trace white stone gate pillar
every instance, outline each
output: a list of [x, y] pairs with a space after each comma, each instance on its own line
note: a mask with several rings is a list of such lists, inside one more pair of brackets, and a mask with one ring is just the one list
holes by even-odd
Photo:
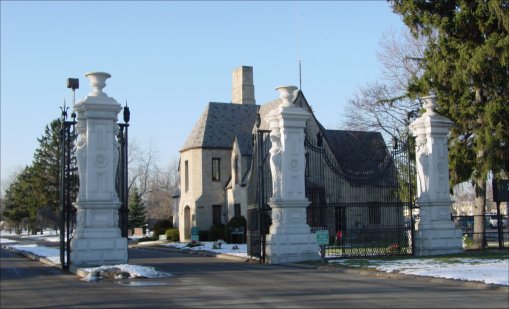
[[76, 155], [77, 159], [80, 186], [77, 200], [75, 204], [77, 211], [77, 225], [71, 244], [71, 262], [73, 266], [94, 266], [127, 263], [127, 238], [122, 238], [118, 223], [118, 210], [120, 203], [115, 187], [115, 180], [119, 154], [119, 146], [116, 138], [118, 133], [117, 116], [121, 109], [120, 104], [113, 98], [109, 97], [102, 90], [106, 85], [105, 81], [111, 74], [100, 72], [93, 72], [85, 75], [89, 80], [93, 91], [84, 99], [77, 103], [74, 108], [77, 113], [77, 128], [78, 134]]
[[450, 217], [452, 202], [449, 195], [448, 142], [447, 134], [453, 122], [448, 119], [435, 113], [436, 97], [432, 95], [422, 98], [426, 112], [410, 125], [410, 130], [416, 138], [417, 195], [417, 204], [420, 210], [420, 220], [417, 225], [414, 236], [415, 240], [414, 254], [418, 256], [446, 254], [462, 252], [462, 232], [456, 228]]
[[309, 260], [319, 260], [320, 256], [315, 234], [312, 234], [306, 220], [306, 207], [310, 204], [305, 195], [305, 167], [304, 130], [310, 114], [302, 108], [293, 105], [294, 93], [298, 88], [294, 86], [281, 86], [275, 89], [280, 93], [282, 105], [269, 113], [268, 118], [271, 131], [270, 136], [272, 144], [270, 151], [271, 156], [270, 161], [273, 186], [273, 196], [270, 200], [272, 224], [267, 239], [267, 245], [266, 250], [268, 262], [274, 264], [294, 262]]

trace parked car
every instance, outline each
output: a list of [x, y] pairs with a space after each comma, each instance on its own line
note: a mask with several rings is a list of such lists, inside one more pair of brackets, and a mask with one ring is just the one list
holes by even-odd
[[460, 227], [463, 231], [469, 231], [473, 230], [474, 224], [474, 217], [472, 216], [457, 216], [455, 220], [456, 225]]
[[[488, 222], [487, 222], [490, 228], [498, 228], [498, 220], [497, 215], [488, 215]], [[506, 217], [502, 216], [501, 221], [502, 219], [502, 227], [507, 227], [508, 225], [508, 221]]]

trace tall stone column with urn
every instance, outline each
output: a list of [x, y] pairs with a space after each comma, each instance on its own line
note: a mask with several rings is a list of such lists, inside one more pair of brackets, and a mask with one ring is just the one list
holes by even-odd
[[463, 252], [461, 230], [455, 228], [450, 216], [452, 203], [449, 193], [448, 148], [448, 132], [453, 122], [435, 112], [436, 98], [433, 94], [422, 98], [426, 112], [410, 125], [410, 130], [416, 138], [417, 195], [417, 204], [420, 210], [420, 219], [416, 226], [414, 254], [418, 256], [445, 254]]
[[105, 80], [112, 76], [108, 73], [94, 72], [84, 75], [89, 79], [92, 90], [85, 99], [78, 102], [74, 108], [77, 114], [77, 125], [78, 137], [76, 145], [76, 151], [80, 188], [75, 206], [77, 210], [77, 220], [76, 227], [71, 244], [71, 262], [73, 266], [94, 266], [127, 263], [127, 238], [122, 238], [118, 223], [118, 210], [120, 203], [115, 187], [115, 179], [119, 156], [119, 145], [116, 138], [118, 133], [117, 116], [121, 109], [121, 105], [113, 98], [108, 96], [102, 90], [106, 85]]
[[270, 151], [270, 162], [273, 186], [273, 195], [270, 200], [272, 224], [267, 237], [267, 256], [269, 263], [276, 264], [320, 259], [319, 250], [315, 234], [310, 233], [310, 228], [306, 221], [306, 207], [310, 204], [305, 195], [305, 167], [304, 130], [310, 115], [307, 111], [293, 104], [297, 87], [293, 86], [280, 86], [275, 89], [279, 92], [282, 104], [276, 109], [270, 112], [267, 119], [271, 130], [270, 137], [272, 144]]

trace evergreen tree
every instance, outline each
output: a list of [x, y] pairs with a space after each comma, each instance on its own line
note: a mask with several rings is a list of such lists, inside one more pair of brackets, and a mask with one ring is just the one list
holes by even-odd
[[[425, 36], [428, 40], [428, 46], [423, 59], [425, 70], [422, 75], [413, 79], [408, 88], [416, 97], [434, 91], [438, 98], [438, 112], [454, 121], [450, 137], [450, 164], [452, 185], [471, 179], [474, 184], [476, 192], [475, 215], [485, 214], [486, 180], [489, 173], [493, 172], [496, 177], [507, 177], [509, 166], [509, 33], [509, 1], [477, 0], [418, 1], [404, 0], [392, 0], [393, 11], [402, 15], [404, 21], [415, 36]], [[484, 224], [480, 216], [474, 222], [474, 233], [481, 236]], [[483, 237], [474, 237], [474, 246], [479, 247], [483, 245]]]
[[141, 198], [141, 196], [137, 188], [138, 187], [133, 187], [130, 191], [128, 205], [129, 212], [128, 215], [128, 225], [130, 230], [136, 227], [144, 227], [146, 221], [145, 208], [144, 203]]
[[[6, 191], [6, 216], [14, 225], [19, 225], [24, 218], [27, 218], [31, 229], [35, 231], [35, 226], [37, 215], [44, 217], [42, 221], [54, 220], [60, 209], [60, 155], [61, 151], [60, 146], [60, 130], [61, 124], [58, 118], [46, 126], [43, 135], [38, 139], [39, 145], [35, 152], [33, 161], [31, 165], [26, 167], [23, 171], [9, 187]], [[77, 186], [73, 186], [71, 196], [76, 196]], [[77, 175], [74, 175], [74, 179], [77, 184]], [[53, 213], [47, 211], [49, 208]], [[45, 211], [40, 211], [43, 207]]]
[[39, 146], [35, 151], [33, 164], [35, 171], [35, 176], [41, 181], [45, 191], [47, 203], [54, 211], [58, 211], [60, 200], [60, 188], [59, 184], [60, 174], [60, 155], [61, 151], [60, 147], [60, 138], [59, 134], [61, 125], [60, 120], [55, 119], [48, 125], [45, 128], [44, 134], [39, 138], [38, 137]]
[[35, 176], [35, 170], [33, 166], [27, 166], [18, 176], [14, 182], [10, 185], [6, 191], [6, 209], [4, 213], [6, 217], [18, 228], [25, 218], [28, 222], [28, 228], [32, 233], [36, 233], [36, 221], [38, 210], [46, 205], [47, 202], [44, 188], [42, 183]]

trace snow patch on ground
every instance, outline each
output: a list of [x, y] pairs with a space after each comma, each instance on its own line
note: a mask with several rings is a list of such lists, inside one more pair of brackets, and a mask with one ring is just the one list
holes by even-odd
[[10, 239], [4, 238], [0, 238], [0, 244], [15, 243], [17, 242], [15, 241]]
[[224, 254], [241, 257], [248, 258], [247, 251], [247, 244], [232, 244], [222, 243], [221, 248], [219, 249], [214, 249], [214, 242], [199, 242], [203, 245], [195, 247], [186, 247], [187, 243], [172, 243], [164, 244], [163, 246], [196, 251], [205, 251], [212, 252], [218, 254]]
[[171, 277], [171, 274], [167, 273], [161, 272], [156, 271], [154, 267], [126, 264], [120, 264], [116, 265], [112, 265], [96, 267], [88, 268], [82, 268], [89, 273], [83, 280], [90, 281], [94, 281], [99, 279], [98, 275], [100, 272], [118, 270], [129, 274], [129, 278], [164, 278]]
[[27, 252], [47, 259], [56, 264], [60, 264], [60, 250], [57, 248], [51, 248], [42, 246], [38, 246], [35, 244], [21, 244], [17, 245], [10, 245], [8, 246], [19, 251]]
[[[505, 285], [509, 287], [509, 260], [505, 259], [479, 259], [459, 258], [445, 262], [434, 258], [429, 258], [425, 259], [409, 259], [393, 261], [370, 260], [367, 265], [361, 266], [389, 273], [394, 272], [398, 273], [440, 278], [483, 282], [489, 284]], [[328, 263], [333, 263], [346, 265], [350, 267], [356, 267], [356, 265], [351, 263], [347, 258], [340, 260], [332, 260]]]

